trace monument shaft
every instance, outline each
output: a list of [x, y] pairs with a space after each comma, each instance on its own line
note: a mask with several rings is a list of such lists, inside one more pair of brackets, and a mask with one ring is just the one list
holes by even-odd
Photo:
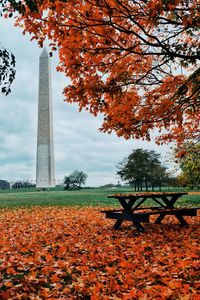
[[48, 54], [45, 48], [44, 48], [40, 56], [39, 63], [39, 86], [38, 109], [38, 119], [37, 142], [37, 153], [36, 176], [36, 187], [42, 187], [42, 188], [55, 186], [55, 180], [54, 157], [53, 132], [52, 102], [51, 82], [50, 65]]

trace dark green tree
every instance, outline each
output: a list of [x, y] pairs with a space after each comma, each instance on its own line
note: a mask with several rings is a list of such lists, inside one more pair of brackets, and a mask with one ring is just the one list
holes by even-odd
[[71, 190], [80, 189], [81, 187], [81, 185], [85, 184], [87, 177], [88, 177], [87, 174], [82, 171], [74, 170], [70, 175], [65, 177], [64, 180], [64, 190]]
[[160, 159], [160, 154], [159, 154], [152, 150], [150, 151], [141, 149], [137, 149], [132, 151], [132, 153], [119, 164], [117, 173], [123, 181], [127, 182], [135, 188], [135, 191], [142, 191], [144, 185], [147, 192], [148, 190], [150, 185], [153, 191], [155, 186], [159, 186], [161, 189], [161, 184], [167, 179], [166, 167], [162, 166]]

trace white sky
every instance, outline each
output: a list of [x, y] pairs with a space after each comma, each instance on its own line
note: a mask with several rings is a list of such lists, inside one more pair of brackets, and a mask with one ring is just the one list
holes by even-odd
[[[56, 57], [51, 58], [53, 102], [54, 142], [55, 162], [56, 178], [58, 182], [76, 169], [87, 173], [88, 177], [86, 182], [86, 186], [98, 186], [110, 183], [117, 183], [119, 179], [116, 175], [116, 165], [133, 150], [139, 148], [154, 150], [162, 154], [164, 162], [170, 150], [169, 145], [158, 146], [153, 142], [149, 143], [144, 141], [132, 140], [127, 141], [122, 138], [117, 137], [114, 133], [110, 135], [98, 132], [101, 122], [101, 117], [95, 118], [87, 112], [78, 112], [77, 106], [63, 102], [63, 98], [62, 92], [63, 88], [68, 82], [64, 75], [56, 72]], [[9, 181], [24, 180], [35, 180], [36, 166], [37, 111], [39, 64], [39, 56], [42, 50], [35, 42], [29, 42], [30, 36], [25, 36], [21, 34], [22, 30], [13, 26], [10, 20], [4, 20], [0, 19], [0, 41], [3, 46], [11, 50], [16, 58], [16, 78], [11, 88], [12, 91], [10, 95], [6, 97], [1, 94], [0, 99], [0, 179], [5, 179]]]

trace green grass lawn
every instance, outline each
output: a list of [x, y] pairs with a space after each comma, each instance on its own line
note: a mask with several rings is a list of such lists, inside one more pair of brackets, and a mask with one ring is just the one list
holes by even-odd
[[[95, 189], [84, 189], [77, 191], [65, 191], [61, 190], [53, 191], [44, 191], [30, 190], [6, 191], [0, 192], [0, 208], [10, 208], [28, 206], [119, 206], [118, 201], [114, 199], [107, 198], [108, 195], [118, 192], [122, 193], [132, 191], [129, 189], [103, 189], [97, 188]], [[196, 206], [200, 205], [200, 195], [186, 195], [179, 199], [176, 206]], [[150, 205], [152, 201], [149, 201], [145, 204]]]

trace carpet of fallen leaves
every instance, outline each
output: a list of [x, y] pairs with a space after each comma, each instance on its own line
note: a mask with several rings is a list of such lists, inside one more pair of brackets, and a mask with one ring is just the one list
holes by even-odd
[[192, 218], [187, 216], [190, 226], [181, 228], [173, 216], [165, 219], [162, 225], [150, 224], [145, 225], [145, 232], [141, 234], [136, 232], [129, 222], [124, 223], [121, 230], [116, 231], [112, 229], [113, 220], [105, 219], [104, 214], [100, 213], [100, 208], [63, 208], [55, 207], [47, 208], [37, 207], [5, 210], [0, 210], [0, 299], [89, 299], [94, 300], [103, 299], [168, 299], [195, 300], [200, 299], [199, 263], [200, 251], [199, 241], [200, 231], [200, 216]]

